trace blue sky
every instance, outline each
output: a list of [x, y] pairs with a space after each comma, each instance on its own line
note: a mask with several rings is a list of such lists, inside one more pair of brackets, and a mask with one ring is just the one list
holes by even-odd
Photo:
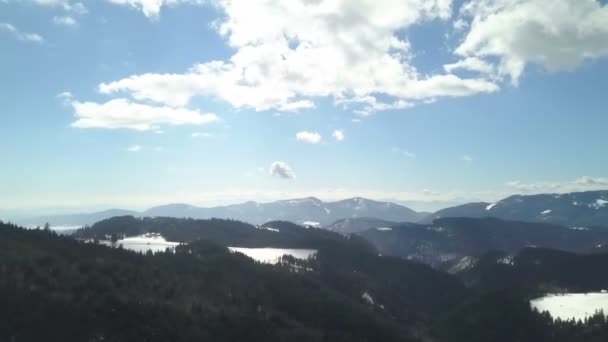
[[608, 73], [608, 6], [595, 0], [348, 1], [140, 0], [69, 1], [65, 0], [0, 0], [0, 97], [1, 135], [0, 209], [25, 210], [44, 208], [96, 209], [110, 207], [141, 208], [151, 205], [174, 202], [211, 205], [255, 200], [264, 201], [313, 195], [328, 200], [359, 196], [402, 202], [416, 209], [432, 210], [450, 204], [476, 200], [492, 201], [514, 193], [563, 192], [608, 188], [606, 88]]

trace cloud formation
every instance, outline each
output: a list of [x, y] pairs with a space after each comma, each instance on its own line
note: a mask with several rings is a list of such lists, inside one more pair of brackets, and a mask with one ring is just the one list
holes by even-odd
[[74, 27], [78, 25], [78, 23], [73, 17], [69, 16], [57, 16], [53, 17], [52, 21], [55, 25], [71, 27]]
[[296, 176], [292, 169], [284, 162], [280, 161], [276, 161], [271, 164], [270, 169], [269, 171], [270, 175], [284, 179], [294, 179], [297, 177]]
[[[216, 23], [216, 30], [236, 52], [228, 60], [218, 60], [196, 64], [184, 73], [172, 74], [142, 74], [99, 85], [99, 90], [105, 94], [125, 93], [137, 100], [147, 100], [171, 106], [186, 106], [194, 96], [206, 96], [223, 100], [235, 108], [250, 108], [256, 110], [296, 111], [315, 107], [315, 98], [330, 97], [338, 104], [347, 104], [356, 112], [367, 115], [377, 111], [408, 108], [417, 102], [442, 97], [453, 97], [498, 91], [498, 85], [484, 78], [461, 78], [452, 74], [421, 74], [412, 63], [413, 54], [408, 39], [402, 36], [403, 30], [422, 21], [448, 20], [452, 12], [450, 0], [356, 0], [332, 2], [280, 0], [220, 0], [214, 2], [224, 15]], [[153, 1], [154, 6], [148, 8], [148, 14], [157, 13], [161, 5], [182, 3], [187, 1]], [[113, 2], [141, 6], [143, 1], [123, 0], [112, 0]]]
[[297, 133], [296, 134], [296, 138], [298, 141], [310, 144], [317, 144], [321, 142], [322, 138], [320, 134], [313, 132], [305, 131], [301, 131]]
[[9, 23], [0, 22], [0, 31], [6, 32], [12, 35], [19, 40], [28, 42], [37, 43], [44, 43], [44, 38], [40, 35], [36, 33], [23, 32], [13, 25]]
[[208, 138], [212, 136], [212, 134], [207, 132], [193, 132], [191, 135], [192, 138]]
[[182, 108], [176, 108], [165, 106], [152, 106], [143, 104], [135, 103], [125, 99], [114, 99], [104, 103], [71, 101], [77, 120], [71, 124], [73, 127], [82, 128], [104, 128], [113, 129], [124, 128], [142, 131], [151, 130], [157, 130], [162, 125], [204, 125], [218, 121], [218, 116], [213, 113], [202, 113], [197, 110]]
[[553, 182], [525, 182], [517, 180], [506, 183], [507, 187], [523, 193], [544, 193], [548, 192], [557, 193], [562, 193], [582, 191], [604, 190], [608, 188], [608, 178], [583, 176], [571, 181]]
[[393, 147], [392, 151], [397, 153], [407, 158], [415, 158], [416, 156], [417, 155], [407, 150], [402, 149], [397, 147]]
[[[150, 18], [158, 17], [163, 7], [185, 4], [212, 4], [222, 15], [213, 23], [213, 27], [235, 53], [227, 58], [196, 63], [187, 70], [176, 73], [143, 73], [99, 84], [98, 89], [103, 94], [179, 108], [186, 108], [196, 96], [218, 99], [237, 109], [252, 109], [256, 111], [298, 111], [315, 108], [318, 99], [329, 98], [336, 105], [364, 117], [380, 111], [400, 110], [446, 97], [459, 97], [496, 92], [507, 80], [516, 86], [527, 65], [537, 64], [550, 71], [572, 70], [583, 62], [608, 55], [608, 6], [597, 0], [467, 0], [457, 9], [451, 0], [352, 0], [346, 1], [238, 0], [106, 0], [112, 3], [137, 8]], [[420, 72], [415, 64], [416, 52], [407, 37], [407, 29], [414, 25], [451, 21], [452, 33], [460, 38], [453, 48], [454, 61], [433, 72]], [[53, 3], [69, 3], [64, 0], [35, 0]]]
[[24, 0], [38, 5], [46, 6], [61, 7], [64, 11], [76, 14], [81, 15], [88, 13], [88, 9], [86, 7], [82, 2], [78, 2], [70, 0]]
[[141, 146], [139, 145], [135, 145], [128, 147], [126, 150], [129, 152], [139, 152], [141, 150]]
[[343, 131], [341, 130], [334, 130], [334, 132], [332, 134], [333, 138], [337, 141], [340, 142], [344, 140], [345, 139], [345, 135]]
[[127, 5], [142, 11], [145, 16], [149, 18], [156, 18], [158, 17], [163, 6], [173, 6], [181, 4], [202, 4], [206, 1], [200, 0], [105, 0], [114, 4], [123, 5]]
[[[596, 0], [470, 0], [464, 4], [460, 10], [460, 17], [470, 28], [462, 42], [455, 50], [456, 54], [465, 58], [450, 68], [458, 66], [485, 73], [493, 73], [495, 68], [498, 77], [509, 77], [513, 84], [517, 84], [527, 65], [536, 63], [549, 71], [571, 71], [586, 60], [608, 56], [608, 6]], [[490, 60], [498, 60], [494, 64]]]

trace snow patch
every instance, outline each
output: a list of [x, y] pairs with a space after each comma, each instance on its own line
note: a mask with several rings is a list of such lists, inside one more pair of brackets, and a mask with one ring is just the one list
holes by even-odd
[[388, 227], [379, 227], [375, 229], [378, 229], [376, 230], [383, 231], [392, 231], [392, 228]]
[[549, 209], [547, 210], [546, 210], [540, 213], [542, 215], [547, 215], [551, 213], [553, 211]]
[[502, 264], [513, 266], [514, 264], [514, 260], [513, 256], [507, 256], [502, 258], [501, 258], [497, 260], [497, 263]]
[[238, 252], [247, 256], [257, 261], [262, 263], [275, 264], [281, 261], [281, 257], [285, 255], [289, 255], [297, 259], [305, 260], [315, 256], [318, 250], [306, 249], [292, 249], [270, 248], [257, 248], [235, 247], [228, 247], [229, 250], [234, 253]]
[[[153, 253], [165, 251], [167, 249], [173, 250], [180, 243], [168, 241], [161, 235], [157, 233], [145, 233], [147, 234], [120, 239], [114, 244], [117, 246], [121, 246], [126, 249], [142, 253], [150, 251]], [[98, 241], [102, 244], [112, 246], [113, 244], [109, 241]]]
[[478, 260], [474, 257], [470, 256], [466, 256], [462, 258], [461, 258], [458, 263], [449, 268], [448, 273], [454, 274], [471, 268], [475, 266]]
[[305, 221], [301, 224], [304, 226], [308, 228], [310, 227], [317, 228], [318, 228], [322, 225], [318, 222], [312, 221]]
[[276, 233], [280, 232], [280, 230], [276, 228], [260, 226], [256, 227], [259, 229], [267, 230], [273, 232], [278, 232]]
[[491, 203], [493, 204], [489, 204], [485, 209], [486, 211], [490, 211], [491, 209], [497, 205], [497, 203]]
[[571, 320], [569, 319], [583, 320], [591, 316], [595, 313], [600, 310], [608, 313], [608, 294], [603, 292], [597, 293], [582, 293], [560, 294], [552, 294], [530, 301], [531, 307], [541, 312], [548, 311], [554, 319], [558, 317], [563, 320]]
[[593, 208], [598, 209], [605, 207], [608, 203], [608, 200], [606, 200], [602, 198], [595, 200], [595, 203], [588, 205]]
[[364, 292], [362, 295], [362, 299], [366, 301], [368, 303], [372, 305], [374, 305], [374, 301], [370, 294], [368, 292]]
[[571, 230], [575, 230], [586, 231], [590, 230], [589, 228], [585, 227], [570, 227]]

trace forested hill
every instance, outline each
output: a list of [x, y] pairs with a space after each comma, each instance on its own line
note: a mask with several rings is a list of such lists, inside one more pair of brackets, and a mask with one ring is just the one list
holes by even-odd
[[369, 241], [384, 255], [394, 255], [416, 260], [435, 265], [451, 259], [457, 259], [468, 256], [480, 256], [490, 251], [501, 250], [512, 253], [529, 246], [542, 247], [577, 252], [586, 252], [592, 250], [596, 246], [608, 243], [608, 229], [597, 227], [567, 227], [553, 224], [511, 221], [492, 218], [447, 218], [435, 220], [432, 224], [425, 225], [406, 223], [380, 229], [374, 228], [358, 233]]
[[597, 292], [608, 289], [608, 273], [601, 271], [608, 268], [608, 254], [581, 254], [541, 248], [526, 248], [516, 253], [512, 254], [504, 252], [491, 252], [470, 263], [469, 267], [455, 273], [462, 279], [471, 286], [488, 289], [523, 288], [545, 292]]
[[[118, 237], [140, 235], [146, 233], [159, 233], [169, 241], [186, 243], [202, 239], [212, 241], [226, 246], [255, 247], [304, 248], [310, 248], [317, 249], [328, 241], [335, 241], [342, 242], [347, 240], [343, 236], [323, 229], [307, 228], [286, 221], [273, 221], [260, 226], [255, 226], [235, 220], [211, 219], [207, 220], [186, 218], [154, 217], [137, 218], [132, 216], [122, 216], [103, 220], [89, 227], [76, 231], [73, 236], [77, 238], [104, 240], [113, 235]], [[363, 248], [373, 250], [372, 246], [360, 239]]]
[[446, 307], [454, 306], [467, 292], [456, 278], [417, 264], [395, 258], [384, 258], [356, 247], [356, 240], [346, 238], [321, 249], [314, 260], [300, 261], [287, 259], [277, 266], [259, 264], [244, 256], [231, 253], [223, 246], [203, 240], [176, 247], [176, 252], [145, 255], [77, 240], [40, 230], [26, 230], [6, 224], [0, 224], [0, 293], [3, 303], [0, 307], [0, 341], [196, 341], [409, 341], [414, 336], [428, 336], [429, 320]]
[[[512, 260], [503, 254], [489, 255], [460, 277], [475, 276], [483, 280], [467, 290], [457, 278], [422, 265], [394, 257], [382, 257], [363, 247], [358, 237], [325, 239], [315, 258], [303, 261], [285, 257], [278, 265], [259, 264], [242, 255], [231, 253], [223, 246], [203, 239], [178, 246], [176, 251], [144, 255], [122, 249], [84, 242], [42, 230], [27, 230], [0, 222], [0, 341], [97, 341], [155, 341], [334, 341], [533, 342], [599, 342], [608, 339], [608, 323], [602, 315], [585, 322], [562, 322], [533, 312], [528, 302], [532, 293], [553, 289], [590, 290], [604, 285], [606, 280], [601, 274], [608, 262], [605, 255], [586, 256], [541, 249], [527, 249]], [[287, 222], [274, 222], [273, 229], [298, 228]]]

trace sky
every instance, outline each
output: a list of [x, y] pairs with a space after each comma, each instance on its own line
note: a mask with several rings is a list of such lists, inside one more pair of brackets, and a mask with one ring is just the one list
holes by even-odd
[[565, 192], [608, 189], [607, 125], [608, 53], [608, 4], [597, 0], [109, 0], [87, 1], [55, 0], [0, 0], [0, 210], [89, 210], [114, 207], [139, 209], [154, 205], [178, 202], [209, 206], [253, 200], [264, 201], [311, 196], [330, 201], [357, 196], [398, 202], [422, 211], [470, 201], [492, 201], [517, 193]]

